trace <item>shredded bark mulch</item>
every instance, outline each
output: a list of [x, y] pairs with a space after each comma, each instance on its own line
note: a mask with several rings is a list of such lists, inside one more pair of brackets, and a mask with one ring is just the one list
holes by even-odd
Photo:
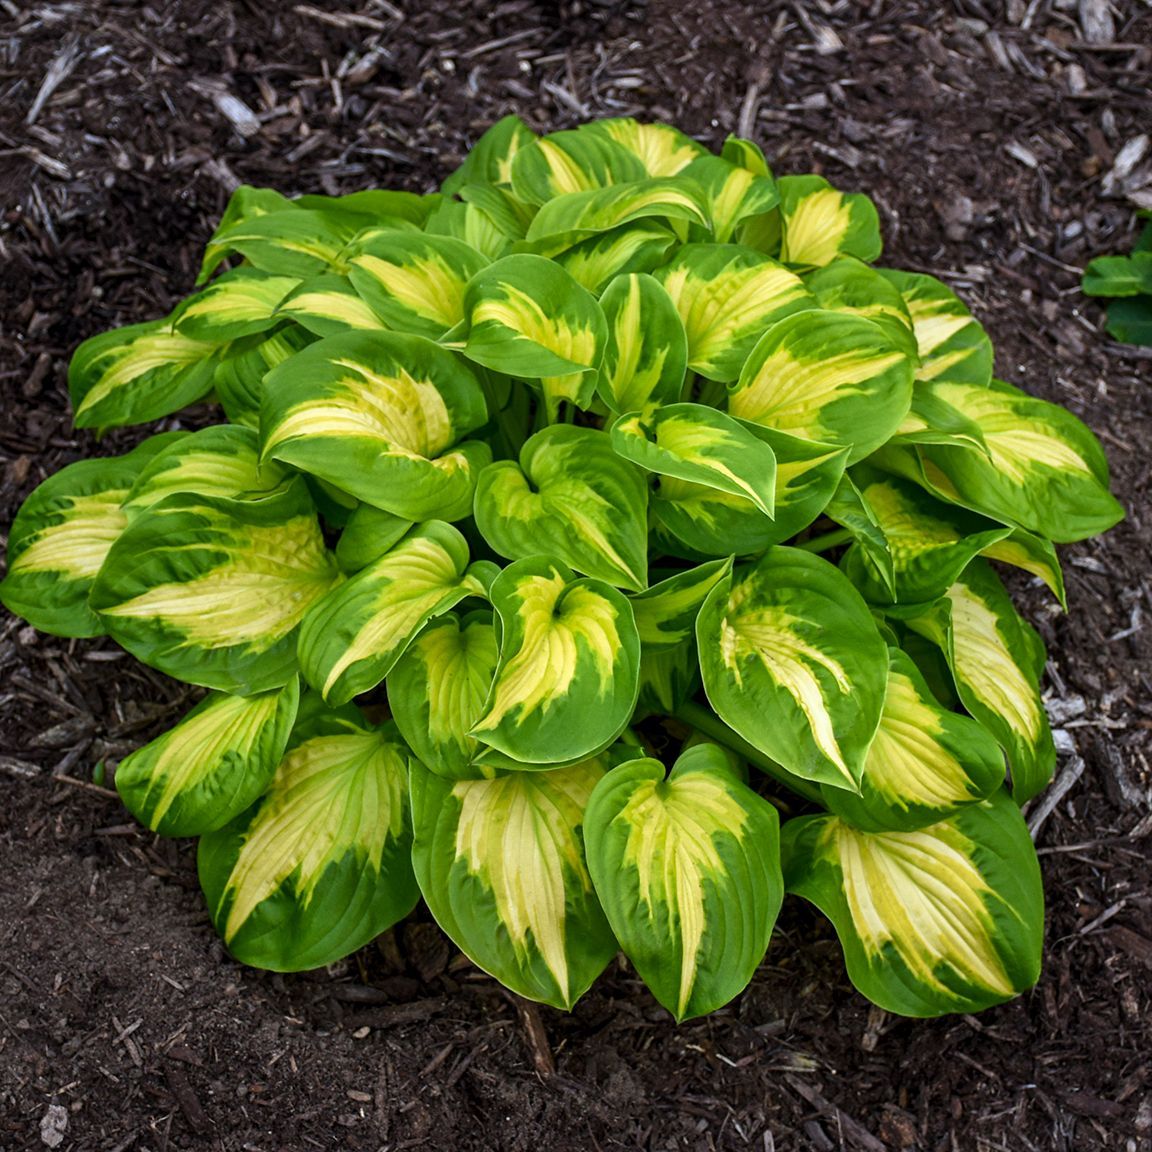
[[909, 1022], [873, 1010], [847, 983], [834, 934], [810, 908], [790, 900], [766, 961], [749, 990], [724, 1011], [677, 1028], [621, 962], [569, 1016], [514, 1000], [457, 953], [422, 913], [335, 969], [285, 978], [237, 967], [213, 936], [196, 887], [193, 844], [158, 841], [132, 824], [98, 773], [180, 716], [193, 697], [102, 642], [59, 642], [0, 615], [0, 1148], [114, 1152], [202, 1149], [672, 1150], [1014, 1152], [1152, 1149], [1152, 768], [1151, 586], [1152, 355], [1108, 341], [1097, 306], [1078, 293], [1079, 270], [1093, 255], [1130, 248], [1137, 206], [1152, 207], [1152, 9], [1137, 0], [886, 0], [792, 3], [581, 0], [467, 0], [452, 6], [369, 0], [270, 5], [250, 0], [170, 0], [166, 3], [0, 1], [0, 524], [39, 481], [69, 460], [130, 447], [140, 430], [95, 438], [71, 430], [64, 379], [71, 349], [92, 333], [158, 315], [190, 290], [200, 250], [233, 187], [244, 181], [294, 193], [380, 187], [432, 190], [492, 120], [514, 111], [543, 131], [610, 114], [667, 119], [715, 147], [733, 130], [760, 141], [779, 173], [813, 171], [876, 198], [885, 225], [886, 264], [938, 274], [962, 294], [992, 333], [1000, 375], [1077, 412], [1103, 439], [1129, 519], [1103, 539], [1066, 548], [1069, 615], [1026, 581], [1015, 586], [1050, 647], [1049, 705], [1063, 750], [1054, 789], [1031, 810], [1050, 903], [1045, 972], [1035, 992], [978, 1017]]

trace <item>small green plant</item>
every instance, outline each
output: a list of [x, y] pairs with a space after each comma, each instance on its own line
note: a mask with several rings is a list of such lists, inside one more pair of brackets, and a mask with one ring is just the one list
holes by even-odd
[[1106, 329], [1118, 342], [1152, 346], [1152, 212], [1143, 211], [1137, 214], [1147, 220], [1130, 256], [1106, 256], [1095, 259], [1086, 267], [1082, 281], [1082, 289], [1085, 295], [1108, 298]]
[[1037, 860], [1019, 808], [1050, 780], [1055, 752], [1038, 686], [1045, 655], [989, 561], [1025, 569], [1064, 599], [1054, 544], [1101, 533], [1120, 518], [1099, 444], [1073, 415], [992, 378], [991, 343], [962, 302], [934, 277], [870, 267], [882, 249], [874, 205], [815, 176], [774, 177], [756, 145], [733, 137], [718, 157], [671, 127], [612, 119], [539, 138], [513, 117], [494, 125], [437, 195], [370, 191], [334, 198], [238, 189], [205, 253], [200, 289], [168, 317], [91, 338], [75, 354], [69, 380], [78, 426], [98, 429], [153, 421], [210, 398], [228, 423], [152, 436], [127, 456], [71, 464], [30, 495], [11, 531], [3, 603], [41, 629], [74, 638], [107, 634], [150, 667], [211, 691], [180, 723], [120, 763], [114, 781], [131, 812], [158, 834], [199, 837], [199, 875], [216, 928], [240, 961], [282, 971], [322, 966], [357, 949], [424, 901], [460, 950], [520, 995], [569, 1008], [620, 950], [677, 1020], [717, 1009], [746, 986], [764, 955], [785, 891], [801, 894], [832, 918], [855, 986], [884, 1009], [915, 1016], [978, 1010], [1027, 989], [1039, 975], [1044, 900]]

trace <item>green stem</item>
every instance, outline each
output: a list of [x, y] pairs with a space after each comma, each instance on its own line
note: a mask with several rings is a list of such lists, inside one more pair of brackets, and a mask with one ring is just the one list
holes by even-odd
[[824, 806], [818, 786], [793, 775], [733, 731], [709, 710], [689, 700], [676, 714], [676, 718], [713, 740], [739, 754], [785, 787], [806, 800]]
[[815, 553], [821, 553], [827, 551], [851, 540], [853, 536], [850, 530], [842, 528], [795, 545], [799, 549]]

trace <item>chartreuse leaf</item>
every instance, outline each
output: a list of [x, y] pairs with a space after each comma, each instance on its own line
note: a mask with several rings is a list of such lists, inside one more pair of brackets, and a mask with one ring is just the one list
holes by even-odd
[[446, 194], [453, 194], [470, 184], [510, 185], [511, 179], [511, 166], [513, 157], [518, 150], [535, 139], [535, 135], [519, 117], [510, 114], [489, 127], [473, 146], [463, 164], [443, 182], [441, 189]]
[[721, 747], [702, 743], [681, 754], [667, 780], [661, 762], [647, 758], [628, 761], [606, 774], [597, 785], [587, 806], [584, 829], [589, 869], [604, 911], [622, 948], [658, 1001], [680, 1021], [707, 1013], [727, 1003], [747, 985], [765, 954], [784, 894], [779, 855], [779, 821], [775, 809], [738, 779]]
[[844, 472], [848, 449], [808, 441], [771, 429], [749, 424], [744, 426], [770, 447], [776, 458], [774, 518], [770, 519], [750, 500], [675, 477], [662, 477], [658, 491], [653, 495], [651, 506], [660, 544], [679, 555], [686, 549], [690, 558], [751, 554], [790, 538], [814, 521], [827, 506]]
[[513, 193], [517, 199], [531, 205], [542, 205], [558, 196], [600, 188], [615, 184], [643, 180], [648, 174], [641, 159], [607, 133], [578, 130], [568, 130], [553, 133], [526, 144], [517, 151], [511, 162], [511, 181]]
[[911, 830], [939, 822], [963, 807], [984, 800], [1003, 785], [1005, 778], [1004, 756], [991, 734], [972, 718], [946, 709], [938, 703], [912, 659], [898, 648], [889, 647], [890, 665], [881, 722], [867, 754], [859, 797], [836, 787], [822, 789], [827, 808], [856, 828], [867, 830]]
[[877, 270], [901, 292], [912, 319], [920, 360], [917, 378], [921, 380], [964, 383], [981, 386], [989, 383], [992, 374], [993, 354], [990, 339], [966, 306], [952, 290], [932, 276], [888, 269]]
[[265, 792], [286, 749], [299, 704], [299, 681], [294, 676], [283, 688], [251, 696], [212, 693], [173, 728], [119, 762], [114, 784], [129, 811], [151, 830], [165, 836], [195, 836], [219, 829], [242, 813]]
[[[599, 297], [616, 277], [634, 273], [650, 273], [665, 261], [669, 251], [678, 241], [668, 228], [658, 223], [648, 221], [627, 226], [585, 239], [554, 255], [553, 260], [562, 267], [583, 287]], [[601, 304], [607, 313], [607, 303], [601, 298]]]
[[988, 455], [964, 446], [924, 445], [920, 450], [930, 481], [946, 495], [973, 508], [1061, 543], [1080, 540], [1107, 530], [1123, 517], [1123, 509], [1110, 493], [1107, 460], [1095, 436], [1071, 412], [995, 380], [989, 388], [960, 383], [936, 383], [934, 393], [981, 426]]
[[412, 837], [407, 790], [407, 751], [391, 727], [378, 731], [317, 735], [295, 744], [281, 762], [262, 801], [230, 824], [200, 838], [198, 871], [212, 919], [232, 954], [244, 963], [281, 972], [323, 967], [362, 946], [413, 910], [419, 895], [410, 860]]
[[640, 123], [631, 118], [611, 118], [584, 125], [579, 130], [580, 134], [607, 137], [639, 159], [649, 177], [658, 178], [675, 176], [682, 173], [693, 160], [709, 154], [703, 146], [670, 125]]
[[534, 243], [546, 238], [563, 237], [566, 244], [650, 218], [708, 226], [707, 206], [695, 184], [679, 179], [666, 178], [642, 180], [560, 195], [544, 204], [531, 222], [526, 235], [527, 242]]
[[635, 591], [647, 585], [646, 484], [641, 470], [615, 453], [610, 436], [599, 430], [568, 425], [552, 425], [531, 437], [521, 449], [519, 465], [511, 461], [494, 462], [482, 471], [477, 489], [474, 514], [481, 533], [496, 552], [513, 560], [547, 553], [586, 574]]
[[411, 520], [462, 518], [470, 509], [477, 471], [490, 459], [490, 450], [480, 441], [453, 446], [488, 419], [484, 393], [473, 371], [451, 352], [422, 337], [385, 333], [346, 333], [319, 341], [267, 375], [261, 425], [264, 455], [293, 465], [372, 505]]
[[415, 836], [412, 858], [422, 894], [438, 924], [473, 962], [520, 995], [564, 1009], [572, 1008], [616, 953], [617, 946], [594, 891], [586, 864], [581, 828], [588, 799], [605, 769], [597, 759], [538, 773], [511, 772], [490, 780], [449, 780], [429, 772], [416, 760], [411, 763], [411, 789]]
[[880, 603], [895, 602], [903, 604], [930, 603], [944, 595], [973, 557], [1010, 535], [1013, 529], [960, 507], [942, 502], [917, 485], [862, 464], [853, 470], [862, 500], [886, 542], [890, 557], [890, 572], [879, 571], [874, 554], [855, 546], [845, 555], [842, 566], [847, 575], [869, 600]]
[[758, 176], [772, 178], [772, 172], [762, 149], [752, 140], [731, 134], [725, 139], [721, 152], [722, 158], [730, 163], [743, 168]]
[[359, 504], [350, 514], [337, 543], [335, 553], [341, 568], [346, 574], [355, 574], [389, 552], [407, 533], [413, 526], [413, 522], [367, 504]]
[[483, 585], [466, 574], [468, 547], [462, 535], [449, 524], [433, 520], [413, 530], [392, 549], [318, 600], [305, 616], [299, 635], [299, 659], [305, 679], [331, 704], [339, 706], [381, 682], [416, 634], [431, 617], [446, 611], [468, 595], [483, 595]]
[[513, 210], [512, 205], [516, 204], [506, 192], [489, 185], [468, 185], [462, 191], [469, 198], [465, 201], [446, 200], [431, 215], [426, 226], [426, 233], [431, 236], [448, 238], [463, 243], [490, 261], [508, 254], [513, 244], [522, 239], [526, 229]]
[[359, 330], [382, 330], [385, 326], [377, 314], [356, 292], [347, 276], [332, 274], [325, 274], [304, 280], [280, 302], [276, 317], [295, 321], [309, 332], [321, 337]]
[[130, 515], [141, 509], [149, 508], [171, 495], [188, 494], [227, 498], [259, 500], [285, 488], [290, 481], [290, 473], [275, 461], [260, 463], [258, 438], [251, 429], [234, 425], [217, 425], [182, 436], [154, 455], [140, 471], [124, 504], [125, 511]]
[[801, 278], [815, 298], [820, 308], [860, 316], [881, 326], [898, 346], [918, 360], [918, 351], [911, 316], [899, 290], [876, 269], [851, 256], [840, 256], [823, 266], [805, 273]]
[[173, 413], [204, 397], [212, 388], [217, 342], [198, 340], [174, 331], [171, 318], [131, 325], [85, 339], [73, 355], [67, 376], [76, 427], [101, 429], [148, 422]]
[[847, 579], [825, 559], [797, 549], [778, 547], [767, 552], [756, 564], [715, 585], [700, 611], [696, 624], [703, 680], [708, 699], [719, 716], [740, 735], [796, 776], [857, 792], [867, 752], [880, 720], [887, 676], [887, 649], [868, 607]]
[[191, 494], [170, 496], [159, 504], [139, 511], [110, 549], [92, 589], [90, 602], [112, 637], [141, 661], [183, 681], [247, 695], [283, 685], [296, 673], [296, 629], [307, 610], [340, 578], [334, 558], [325, 547], [315, 509], [302, 480], [279, 493], [254, 502]]
[[392, 668], [387, 679], [388, 700], [397, 726], [420, 762], [432, 772], [449, 779], [491, 778], [496, 772], [475, 762], [483, 747], [469, 732], [482, 715], [499, 660], [499, 646], [491, 612], [474, 612], [461, 619], [453, 612], [430, 621]]
[[936, 643], [945, 653], [963, 706], [993, 734], [1007, 753], [1014, 797], [1020, 805], [1037, 794], [1050, 780], [1055, 764], [1054, 744], [1038, 686], [1045, 661], [1044, 646], [1036, 631], [1019, 616], [997, 576], [983, 560], [974, 560], [933, 611], [906, 621], [909, 627]]
[[982, 549], [980, 554], [987, 558], [1019, 568], [1041, 579], [1057, 598], [1063, 608], [1067, 609], [1064, 581], [1061, 566], [1055, 548], [1051, 541], [1022, 529], [1017, 528], [1012, 530], [1010, 535]]
[[676, 574], [629, 598], [642, 645], [649, 651], [673, 648], [694, 639], [696, 618], [704, 601], [713, 588], [730, 574], [732, 562], [730, 557], [709, 562]]
[[696, 404], [670, 404], [646, 413], [634, 413], [622, 417], [612, 427], [611, 442], [616, 453], [651, 472], [687, 480], [750, 500], [768, 518], [774, 515], [776, 460], [771, 448], [737, 420], [713, 408]]
[[271, 275], [250, 267], [242, 267], [224, 274], [183, 304], [174, 315], [174, 325], [177, 332], [191, 339], [220, 344], [269, 329], [277, 323], [276, 311], [282, 300], [301, 283], [296, 277]]
[[557, 764], [593, 755], [609, 745], [627, 725], [636, 701], [640, 644], [632, 609], [624, 596], [603, 581], [578, 577], [562, 563], [540, 556], [511, 563], [494, 581], [488, 593], [501, 624], [500, 660], [484, 711], [470, 732], [484, 743], [525, 766]]
[[819, 175], [783, 176], [778, 181], [783, 238], [781, 260], [790, 265], [823, 266], [842, 255], [854, 256], [868, 263], [879, 257], [882, 249], [878, 216], [875, 206], [865, 194], [840, 192]]
[[1039, 975], [1043, 936], [1043, 887], [1037, 859], [1022, 816], [1002, 791], [982, 803], [964, 808], [946, 820], [915, 831], [860, 832], [836, 816], [803, 817], [784, 825], [782, 841], [786, 889], [811, 901], [831, 919], [841, 941], [850, 978], [863, 994], [885, 1010], [908, 1016], [929, 1017], [951, 1012], [973, 1012], [1004, 1001], [1033, 985]]
[[679, 400], [686, 373], [688, 349], [685, 329], [671, 297], [654, 277], [644, 274], [620, 275], [609, 284], [600, 301], [607, 323], [607, 338], [597, 388], [600, 397], [615, 414], [642, 411], [652, 404], [669, 404]]
[[700, 157], [685, 169], [682, 176], [697, 183], [703, 191], [712, 238], [720, 244], [735, 240], [738, 227], [745, 219], [769, 212], [779, 203], [779, 196], [774, 181], [766, 175], [758, 175], [723, 158], [708, 154]]
[[472, 278], [467, 287], [464, 300], [463, 352], [468, 358], [494, 370], [516, 376], [540, 379], [547, 399], [553, 407], [563, 398], [585, 408], [592, 397], [606, 336], [605, 318], [596, 299], [557, 264], [538, 255], [520, 254], [498, 260]]
[[788, 315], [814, 306], [814, 301], [798, 277], [781, 264], [752, 249], [730, 244], [685, 244], [672, 260], [657, 271], [657, 276], [673, 300], [687, 332], [689, 354], [688, 366], [708, 379], [726, 382], [735, 380], [754, 344], [768, 327]]
[[810, 310], [786, 318], [773, 325], [752, 349], [735, 385], [729, 386], [729, 410], [733, 416], [811, 440], [850, 447], [849, 464], [863, 458], [887, 441], [900, 425], [911, 405], [914, 363], [882, 327], [865, 318], [841, 312]]
[[138, 475], [156, 453], [180, 437], [180, 433], [152, 437], [126, 456], [81, 461], [68, 465], [40, 484], [22, 504], [8, 533], [7, 575], [0, 583], [0, 602], [40, 630], [58, 636], [90, 637], [104, 634], [104, 624], [87, 604], [92, 585], [112, 545], [128, 525], [128, 514], [122, 507]]
[[296, 354], [314, 340], [310, 333], [297, 326], [285, 326], [265, 337], [256, 336], [233, 343], [220, 353], [213, 372], [213, 388], [230, 422], [253, 428], [258, 428], [265, 377], [270, 370]]
[[487, 258], [462, 241], [451, 237], [397, 231], [379, 235], [358, 248], [349, 263], [348, 276], [354, 288], [375, 313], [390, 327], [403, 332], [438, 339], [464, 319], [464, 290], [469, 280], [489, 264]]

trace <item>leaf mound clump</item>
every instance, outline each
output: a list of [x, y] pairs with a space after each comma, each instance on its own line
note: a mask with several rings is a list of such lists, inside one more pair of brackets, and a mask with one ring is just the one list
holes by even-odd
[[938, 278], [872, 266], [882, 248], [874, 204], [817, 176], [774, 176], [754, 143], [731, 137], [717, 156], [669, 126], [611, 119], [539, 138], [513, 117], [494, 125], [436, 195], [383, 191], [289, 199], [267, 189], [239, 188], [206, 250], [199, 289], [167, 317], [95, 336], [76, 351], [68, 378], [78, 426], [97, 429], [155, 421], [210, 399], [225, 422], [188, 432], [173, 420], [127, 455], [70, 464], [31, 494], [11, 530], [3, 602], [40, 629], [70, 638], [107, 635], [147, 665], [209, 692], [179, 724], [120, 763], [114, 781], [132, 814], [161, 835], [199, 836], [199, 875], [215, 926], [240, 961], [280, 971], [324, 966], [362, 946], [425, 900], [441, 927], [473, 961], [523, 996], [569, 1008], [620, 950], [678, 1020], [714, 1010], [740, 992], [763, 957], [785, 892], [803, 895], [832, 919], [854, 984], [885, 1010], [917, 1016], [974, 1011], [1014, 996], [1038, 978], [1043, 916], [1041, 876], [1020, 808], [1049, 782], [1056, 754], [1039, 691], [1044, 646], [1013, 606], [995, 566], [1022, 568], [1064, 599], [1055, 545], [1103, 532], [1120, 518], [1099, 443], [1072, 414], [992, 377], [992, 345], [965, 305]]

